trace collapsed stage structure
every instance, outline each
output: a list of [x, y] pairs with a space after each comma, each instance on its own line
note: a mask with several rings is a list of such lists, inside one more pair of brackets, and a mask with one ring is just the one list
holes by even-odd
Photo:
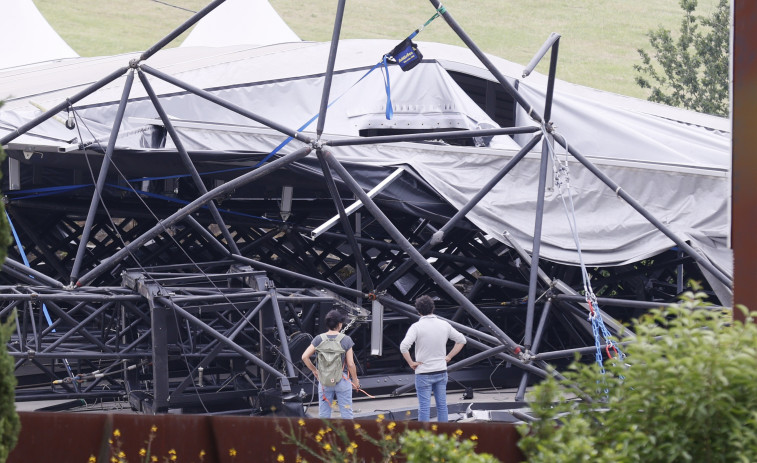
[[[529, 382], [548, 375], [548, 363], [560, 364], [578, 354], [603, 358], [621, 348], [611, 341], [627, 321], [652, 307], [674, 302], [691, 279], [699, 282], [715, 304], [731, 305], [732, 264], [729, 247], [730, 129], [728, 121], [568, 84], [555, 79], [560, 35], [552, 34], [526, 68], [483, 53], [438, 0], [431, 0], [430, 14], [444, 19], [468, 48], [421, 42], [409, 51], [418, 61], [405, 67], [392, 41], [339, 39], [345, 0], [339, 1], [331, 43], [291, 42], [263, 46], [183, 47], [164, 50], [165, 45], [224, 2], [216, 0], [145, 53], [64, 60], [0, 71], [0, 87], [8, 94], [0, 115], [0, 142], [7, 152], [2, 187], [15, 242], [0, 273], [0, 318], [16, 313], [17, 330], [7, 348], [17, 361], [18, 400], [52, 399], [127, 400], [142, 412], [301, 412], [301, 402], [312, 400], [313, 380], [299, 360], [328, 310], [338, 308], [348, 315], [346, 330], [353, 338], [361, 383], [370, 394], [403, 394], [413, 388], [412, 373], [401, 360], [398, 345], [408, 325], [418, 318], [411, 301], [426, 293], [436, 298], [438, 311], [469, 339], [461, 360], [450, 366], [451, 388], [517, 387], [520, 401]], [[546, 53], [551, 53], [549, 75], [531, 72]]]

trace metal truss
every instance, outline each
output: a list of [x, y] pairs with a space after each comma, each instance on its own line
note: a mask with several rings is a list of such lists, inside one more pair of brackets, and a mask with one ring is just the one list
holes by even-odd
[[[684, 288], [683, 275], [701, 279], [700, 266], [729, 286], [727, 277], [657, 220], [619, 186], [551, 130], [550, 115], [560, 36], [552, 35], [529, 66], [530, 70], [550, 50], [551, 56], [545, 115], [540, 115], [501, 74], [437, 0], [430, 3], [498, 81], [502, 89], [541, 126], [366, 137], [334, 140], [322, 139], [345, 1], [338, 4], [315, 139], [148, 66], [152, 55], [224, 1], [216, 0], [141, 56], [1, 139], [2, 146], [116, 79], [127, 76], [107, 147], [83, 149], [83, 158], [96, 153], [101, 159], [99, 174], [91, 176], [91, 186], [60, 195], [13, 200], [6, 205], [18, 239], [0, 273], [0, 318], [16, 313], [17, 331], [8, 347], [16, 362], [19, 400], [59, 399], [128, 400], [133, 408], [150, 414], [179, 409], [189, 412], [296, 412], [299, 403], [312, 399], [314, 384], [299, 360], [328, 310], [338, 308], [349, 316], [347, 331], [354, 339], [362, 385], [374, 394], [401, 394], [414, 387], [398, 350], [407, 326], [419, 317], [410, 303], [418, 296], [431, 293], [438, 301], [438, 314], [451, 322], [469, 340], [461, 361], [450, 366], [451, 387], [517, 387], [520, 401], [529, 382], [551, 374], [546, 362], [561, 365], [577, 353], [594, 354], [595, 348], [580, 272], [574, 267], [540, 260], [541, 227], [549, 144], [557, 143], [678, 245], [675, 250], [626, 267], [590, 269], [609, 330], [616, 336], [623, 330], [622, 322], [652, 307], [673, 302]], [[343, 146], [437, 139], [446, 140], [519, 133], [534, 137], [463, 209], [453, 209], [420, 180], [387, 168], [385, 185], [364, 185], [333, 155]], [[149, 80], [158, 79], [305, 143], [304, 147], [238, 175], [226, 174], [218, 183], [193, 161]], [[122, 175], [116, 142], [134, 78], [139, 78], [176, 149], [174, 154], [190, 177], [178, 181], [166, 179], [139, 190]], [[484, 235], [464, 217], [540, 141], [544, 140], [531, 254], [511, 240], [509, 247]], [[308, 186], [306, 200], [295, 200], [286, 208], [281, 176], [296, 177]], [[404, 185], [436, 204], [432, 211], [398, 207]], [[281, 193], [255, 199], [245, 194], [252, 185]], [[84, 165], [71, 165], [63, 174], [88, 178]], [[23, 187], [45, 186], [33, 176]], [[256, 162], [267, 153], [245, 153]]]

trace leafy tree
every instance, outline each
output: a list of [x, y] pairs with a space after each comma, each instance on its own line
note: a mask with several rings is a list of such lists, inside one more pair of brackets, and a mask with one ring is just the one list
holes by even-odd
[[[9, 340], [14, 329], [14, 322], [15, 316], [10, 316], [5, 323], [0, 323], [0, 463], [5, 462], [10, 452], [16, 444], [21, 422], [15, 409], [15, 394], [16, 380], [14, 372], [14, 361], [8, 354], [6, 345]], [[7, 255], [7, 248], [11, 242], [9, 224], [6, 215], [3, 201], [0, 199], [0, 266], [4, 262]], [[5, 159], [5, 154], [0, 146], [0, 163]]]
[[651, 30], [647, 33], [653, 51], [651, 55], [643, 49], [637, 49], [643, 64], [633, 66], [638, 73], [635, 80], [639, 87], [652, 90], [648, 100], [656, 102], [721, 116], [727, 116], [729, 109], [729, 59], [730, 21], [730, 0], [719, 0], [715, 11], [707, 17], [694, 14], [699, 0], [680, 0], [680, 5], [684, 12], [678, 39], [674, 38], [670, 30], [661, 27], [656, 30]]
[[606, 374], [601, 374], [597, 365], [575, 363], [565, 374], [567, 381], [547, 380], [536, 387], [529, 398], [533, 412], [539, 421], [520, 427], [523, 438], [518, 442], [531, 463], [568, 461], [615, 462], [757, 462], [757, 325], [753, 322], [757, 312], [748, 316], [745, 323], [733, 322], [731, 312], [709, 309], [701, 303], [702, 294], [688, 292], [678, 307], [655, 310], [635, 322], [637, 338], [624, 348], [628, 355], [623, 361], [605, 362]]

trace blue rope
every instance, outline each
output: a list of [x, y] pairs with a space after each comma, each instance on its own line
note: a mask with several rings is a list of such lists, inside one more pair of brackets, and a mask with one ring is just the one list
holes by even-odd
[[391, 120], [393, 116], [393, 109], [391, 99], [390, 81], [387, 61], [388, 59], [387, 55], [383, 55], [383, 62], [382, 75], [384, 79], [386, 94], [387, 94], [386, 109], [385, 115], [387, 120]]
[[[6, 216], [13, 236], [18, 250], [26, 267], [31, 268], [30, 263], [15, 228], [9, 215], [6, 210]], [[49, 327], [53, 324], [52, 320], [48, 312], [45, 304], [43, 302], [42, 308]], [[34, 278], [34, 275], [28, 275], [32, 278]], [[55, 332], [54, 328], [52, 331]]]

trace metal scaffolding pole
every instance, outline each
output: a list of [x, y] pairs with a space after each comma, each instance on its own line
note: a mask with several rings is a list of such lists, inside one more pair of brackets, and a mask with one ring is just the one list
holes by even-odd
[[102, 190], [105, 184], [113, 153], [123, 119], [134, 77], [134, 71], [130, 69], [127, 75], [126, 80], [106, 149], [94, 190], [80, 240], [70, 277], [70, 283], [73, 284], [78, 278], [84, 255], [89, 242], [89, 238], [98, 204], [101, 202], [101, 196]]
[[142, 71], [174, 85], [220, 106], [264, 125], [281, 133], [308, 144], [312, 143], [313, 140], [309, 137], [263, 117], [246, 110], [243, 108], [216, 96], [209, 92], [182, 81], [142, 63], [140, 67]]
[[226, 0], [215, 0], [202, 9], [162, 39], [142, 53], [142, 54], [138, 60], [143, 61], [147, 59], [167, 45], [176, 38], [191, 27]]
[[[484, 53], [466, 33], [447, 10], [445, 8], [441, 15], [452, 29], [481, 62], [492, 74], [502, 86], [506, 92], [512, 96], [515, 101], [522, 106], [527, 113], [538, 123], [542, 123], [542, 118], [536, 111], [523, 97], [494, 65]], [[440, 0], [429, 0], [438, 12], [442, 6]]]
[[343, 18], [346, 0], [339, 0], [337, 7], [336, 15], [333, 28], [326, 73], [324, 79], [324, 84], [319, 111], [316, 134], [319, 140], [324, 128], [334, 68]]
[[529, 285], [524, 345], [525, 349], [530, 350], [532, 344], [534, 311], [535, 309], [536, 291], [538, 280], [538, 274], [543, 216], [545, 197], [547, 169], [549, 162], [549, 152], [547, 144], [550, 140], [546, 139], [542, 143], [542, 153], [540, 166], [535, 217], [532, 254], [530, 270]]

